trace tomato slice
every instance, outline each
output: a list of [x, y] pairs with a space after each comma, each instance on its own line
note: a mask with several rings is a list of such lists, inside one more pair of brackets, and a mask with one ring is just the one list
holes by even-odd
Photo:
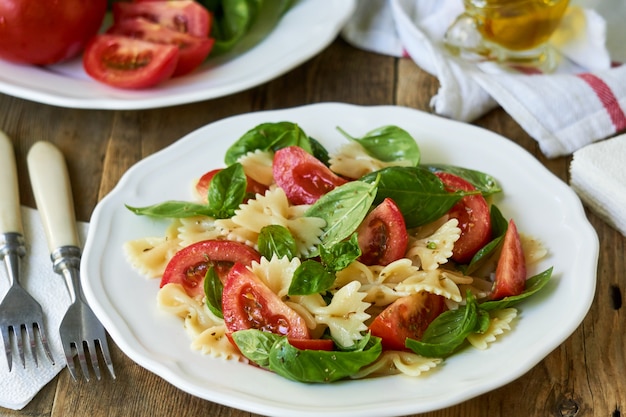
[[[219, 168], [210, 171], [204, 174], [198, 181], [195, 186], [195, 189], [198, 195], [204, 199], [208, 198], [207, 197], [208, 191], [212, 178], [223, 169]], [[246, 175], [247, 183], [246, 192], [253, 195], [260, 194], [264, 194], [269, 188], [263, 184], [262, 184], [247, 176]]]
[[114, 22], [117, 23], [124, 19], [141, 17], [176, 31], [199, 37], [208, 37], [212, 21], [212, 17], [209, 11], [201, 5], [195, 1], [189, 0], [180, 0], [176, 1], [129, 2], [113, 2], [113, 14]]
[[194, 70], [206, 59], [210, 52], [214, 43], [214, 39], [210, 38], [194, 36], [173, 30], [140, 17], [138, 18], [128, 18], [115, 23], [106, 33], [121, 35], [156, 43], [170, 45], [176, 45], [179, 49], [179, 59], [175, 70], [172, 76], [179, 76], [190, 73]]
[[102, 34], [94, 37], [86, 47], [83, 58], [83, 65], [85, 70], [90, 76], [99, 81], [115, 87], [131, 89], [138, 89], [153, 86], [170, 78], [176, 69], [179, 54], [177, 46], [153, 43], [118, 35]]
[[251, 271], [244, 264], [236, 263], [232, 268], [225, 281], [222, 296], [222, 307], [225, 324], [229, 333], [251, 328], [287, 336], [291, 339], [310, 339], [309, 331], [303, 318], [286, 304], [274, 293]]
[[426, 292], [421, 292], [400, 298], [392, 303], [380, 314], [374, 319], [369, 328], [372, 334], [381, 338], [384, 350], [408, 350], [405, 346], [405, 342], [407, 338], [420, 340], [424, 332], [430, 323], [446, 309], [444, 298], [438, 295]]
[[392, 262], [403, 257], [406, 252], [408, 244], [408, 235], [404, 218], [400, 210], [394, 201], [389, 198], [385, 198], [382, 202], [368, 214], [357, 230], [358, 238], [358, 243], [361, 250], [362, 254], [359, 260], [366, 265], [387, 265]]
[[494, 285], [492, 290], [491, 299], [497, 300], [509, 296], [520, 295], [525, 290], [527, 272], [524, 254], [519, 234], [516, 226], [513, 220], [511, 219], [505, 234], [501, 251], [496, 268]]
[[[479, 194], [464, 197], [448, 211], [449, 216], [458, 220], [461, 234], [454, 246], [453, 251], [452, 259], [459, 263], [468, 263], [479, 249], [488, 243], [491, 237], [491, 220], [489, 206], [484, 197]], [[477, 189], [474, 186], [463, 178], [447, 172], [437, 172], [436, 174], [442, 181], [448, 191], [473, 191]]]
[[223, 283], [233, 264], [238, 263], [245, 265], [249, 265], [254, 261], [260, 262], [260, 254], [252, 248], [242, 243], [225, 240], [205, 240], [190, 245], [182, 249], [175, 254], [166, 266], [160, 285], [162, 287], [169, 283], [176, 283], [181, 284], [188, 295], [199, 298], [204, 297], [204, 279], [209, 268], [213, 266]]
[[273, 163], [273, 175], [276, 182], [285, 192], [288, 198], [292, 204], [312, 204], [322, 196], [336, 187], [348, 182], [334, 173], [319, 160], [298, 146], [290, 146], [279, 150], [275, 152]]
[[330, 351], [334, 350], [334, 342], [329, 339], [298, 339], [288, 338], [288, 343], [300, 350], [321, 350]]

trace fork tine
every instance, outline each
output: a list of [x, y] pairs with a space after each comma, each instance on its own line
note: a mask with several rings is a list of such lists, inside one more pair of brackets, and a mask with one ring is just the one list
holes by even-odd
[[74, 360], [74, 355], [72, 345], [75, 343], [71, 342], [67, 343], [63, 341], [63, 350], [65, 355], [67, 367], [72, 378], [77, 383], [77, 375]]
[[97, 339], [98, 345], [99, 345], [102, 352], [103, 358], [106, 365], [112, 378], [116, 380], [116, 377], [113, 366], [110, 353], [108, 347], [106, 336], [102, 336], [104, 337], [101, 339]]
[[23, 366], [25, 369], [25, 360], [23, 343], [22, 332], [22, 326], [20, 325], [18, 326], [11, 326], [11, 327], [13, 331], [13, 335], [16, 342], [18, 353], [18, 355]]
[[30, 346], [31, 354], [33, 359], [35, 363], [35, 366], [38, 367], [38, 361], [36, 347], [36, 343], [35, 336], [33, 332], [34, 328], [34, 323], [30, 324], [32, 325], [25, 324], [24, 326], [26, 335], [26, 341]]
[[12, 346], [10, 340], [9, 328], [3, 326], [1, 329], [4, 346], [9, 372], [12, 370]]
[[47, 334], [43, 325], [41, 322], [35, 322], [34, 325], [36, 327], [39, 338], [45, 354], [53, 366], [55, 362], [50, 349], [47, 338]]
[[96, 340], [86, 340], [84, 343], [86, 344], [88, 349], [92, 367], [94, 371], [97, 380], [101, 380], [101, 374], [99, 366], [96, 345]]
[[86, 362], [85, 345], [84, 347], [85, 342], [80, 342], [75, 344], [76, 349], [78, 357], [79, 364], [82, 370], [83, 374], [84, 377], [86, 381], [90, 381], [90, 373]]

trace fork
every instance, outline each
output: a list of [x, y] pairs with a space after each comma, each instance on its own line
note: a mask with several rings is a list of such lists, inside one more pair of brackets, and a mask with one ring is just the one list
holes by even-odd
[[12, 370], [13, 343], [11, 341], [11, 334], [17, 347], [17, 353], [24, 368], [25, 364], [23, 332], [26, 336], [26, 342], [30, 347], [31, 354], [36, 366], [38, 367], [36, 336], [37, 332], [44, 352], [54, 366], [54, 361], [48, 344], [41, 305], [20, 285], [21, 260], [26, 254], [21, 218], [16, 164], [13, 147], [8, 137], [0, 130], [0, 259], [4, 260], [10, 284], [9, 290], [0, 304], [0, 327], [9, 371]]
[[59, 331], [63, 349], [69, 371], [76, 382], [78, 374], [74, 361], [77, 360], [85, 380], [90, 381], [88, 359], [97, 379], [101, 380], [101, 375], [98, 357], [98, 348], [111, 376], [116, 378], [108, 347], [105, 329], [95, 315], [85, 300], [80, 281], [80, 264], [81, 252], [77, 230], [69, 176], [63, 155], [59, 149], [49, 142], [39, 141], [32, 146], [27, 156], [27, 163], [36, 203], [43, 223], [54, 271], [64, 278], [70, 295], [71, 303], [59, 327]]

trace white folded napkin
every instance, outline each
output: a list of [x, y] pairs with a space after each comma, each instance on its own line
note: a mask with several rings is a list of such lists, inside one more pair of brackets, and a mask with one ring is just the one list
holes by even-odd
[[586, 146], [574, 152], [570, 168], [570, 184], [584, 202], [597, 214], [626, 237], [626, 164], [626, 133], [619, 136]]
[[[489, 63], [474, 64], [452, 56], [443, 47], [443, 35], [449, 26], [463, 9], [462, 0], [359, 0], [354, 14], [342, 32], [342, 36], [353, 45], [371, 51], [398, 56], [410, 56], [421, 68], [437, 77], [441, 87], [431, 103], [433, 110], [440, 115], [463, 121], [472, 121], [500, 104], [538, 143], [543, 153], [549, 157], [566, 155], [585, 145], [612, 135], [626, 129], [626, 66], [616, 66], [617, 62], [626, 61], [626, 27], [622, 22], [626, 15], [626, 3], [622, 0], [574, 1], [553, 39], [554, 46], [565, 56], [554, 74], [526, 74]], [[574, 24], [583, 26], [584, 30], [572, 30]]]
[[[65, 367], [65, 361], [58, 329], [62, 319], [70, 303], [70, 297], [63, 278], [52, 271], [52, 265], [44, 231], [38, 211], [22, 206], [22, 216], [27, 254], [22, 263], [23, 276], [21, 280], [22, 286], [41, 304], [50, 347], [55, 364], [51, 365], [43, 350], [38, 346], [37, 356], [39, 364], [37, 368], [27, 347], [26, 350], [26, 366], [23, 367], [15, 351], [13, 357], [12, 371], [9, 372], [3, 345], [0, 345], [0, 407], [18, 410], [26, 406], [39, 391]], [[4, 298], [9, 286], [4, 265], [0, 265], [0, 298]], [[78, 229], [82, 242], [86, 236], [88, 224], [79, 222]]]

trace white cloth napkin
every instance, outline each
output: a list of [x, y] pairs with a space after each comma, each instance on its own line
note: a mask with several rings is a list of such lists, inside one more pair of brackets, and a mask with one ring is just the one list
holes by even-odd
[[[354, 14], [342, 32], [342, 36], [353, 45], [370, 51], [397, 56], [410, 56], [421, 68], [437, 77], [441, 87], [431, 103], [436, 114], [463, 121], [472, 121], [500, 104], [538, 143], [543, 153], [550, 158], [569, 154], [585, 145], [612, 135], [626, 129], [626, 65], [615, 66], [617, 62], [626, 62], [626, 26], [622, 23], [626, 15], [626, 3], [622, 0], [574, 1], [563, 23], [553, 38], [555, 46], [565, 57], [554, 74], [525, 74], [490, 63], [475, 64], [451, 56], [443, 47], [443, 35], [448, 27], [462, 10], [462, 0], [359, 0]], [[579, 23], [584, 22], [584, 31], [571, 31], [572, 24]]]
[[619, 136], [586, 146], [574, 152], [570, 168], [570, 185], [588, 206], [609, 224], [626, 236], [626, 164], [626, 133]]
[[[12, 371], [9, 372], [4, 349], [0, 344], [0, 407], [18, 410], [26, 406], [39, 391], [65, 367], [65, 361], [58, 329], [61, 321], [70, 303], [69, 294], [63, 278], [52, 271], [52, 265], [44, 231], [39, 214], [36, 210], [22, 206], [22, 216], [27, 254], [22, 263], [22, 271], [24, 275], [21, 280], [22, 286], [41, 304], [50, 347], [55, 364], [51, 365], [43, 350], [38, 346], [37, 357], [40, 366], [36, 367], [27, 346], [25, 354], [26, 366], [22, 367], [21, 362], [14, 351]], [[4, 264], [0, 268], [0, 298], [4, 298], [9, 286]], [[79, 222], [77, 226], [82, 242], [86, 236], [88, 224]]]

